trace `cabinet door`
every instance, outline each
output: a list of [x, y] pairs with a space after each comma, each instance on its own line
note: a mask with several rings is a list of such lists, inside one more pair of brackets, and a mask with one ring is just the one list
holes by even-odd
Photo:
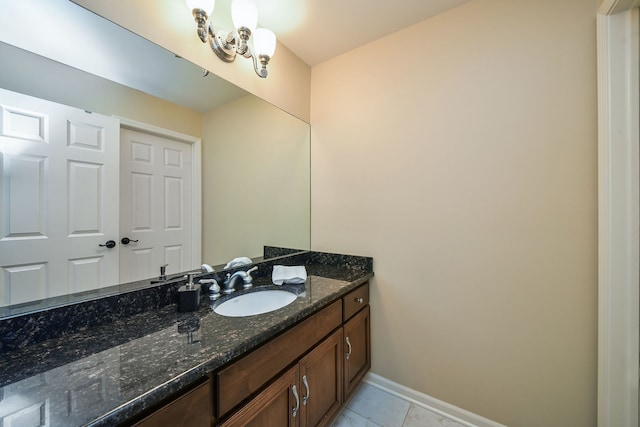
[[300, 375], [301, 411], [300, 427], [306, 427], [325, 426], [339, 410], [343, 401], [342, 341], [343, 337], [342, 329], [338, 329], [300, 361]]
[[250, 401], [231, 417], [226, 421], [220, 424], [220, 427], [238, 427], [242, 426], [253, 427], [275, 426], [290, 427], [298, 426], [299, 415], [301, 402], [300, 392], [297, 386], [299, 373], [298, 366], [294, 366]]
[[163, 407], [135, 425], [133, 427], [162, 427], [166, 426], [179, 427], [210, 427], [212, 422], [212, 411], [211, 382], [207, 381], [204, 383]]
[[371, 366], [370, 349], [370, 310], [368, 305], [344, 325], [344, 340], [345, 344], [344, 351], [344, 399], [348, 399]]

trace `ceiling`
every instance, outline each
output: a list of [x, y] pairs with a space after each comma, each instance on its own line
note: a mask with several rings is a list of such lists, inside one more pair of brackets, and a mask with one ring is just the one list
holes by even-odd
[[253, 0], [258, 8], [260, 25], [268, 28], [275, 32], [280, 42], [286, 46], [307, 64], [313, 66], [331, 58], [461, 5], [473, 0], [294, 0]]

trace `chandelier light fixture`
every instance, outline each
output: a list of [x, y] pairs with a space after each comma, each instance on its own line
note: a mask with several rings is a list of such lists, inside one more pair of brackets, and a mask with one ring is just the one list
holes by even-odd
[[[262, 78], [266, 78], [268, 74], [266, 67], [275, 52], [276, 42], [276, 36], [271, 30], [264, 28], [257, 28], [258, 16], [256, 7], [250, 0], [233, 0], [231, 8], [233, 25], [235, 29], [231, 31], [214, 27], [209, 18], [212, 14], [215, 4], [215, 0], [186, 0], [187, 5], [191, 11], [196, 22], [198, 35], [203, 43], [208, 43], [216, 55], [225, 62], [233, 62], [237, 55], [253, 59], [253, 67], [257, 75]], [[248, 45], [251, 39], [253, 43], [253, 49]]]

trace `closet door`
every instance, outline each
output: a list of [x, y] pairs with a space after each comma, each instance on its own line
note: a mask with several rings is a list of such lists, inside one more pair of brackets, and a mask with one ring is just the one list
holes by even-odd
[[117, 243], [119, 222], [119, 175], [118, 171], [119, 149], [119, 120], [112, 118], [13, 92], [0, 89], [0, 305], [16, 304], [54, 296], [93, 289], [118, 283], [118, 245], [106, 244], [110, 239]]
[[185, 271], [194, 268], [192, 252], [192, 210], [193, 200], [192, 169], [192, 145], [159, 136], [123, 128], [121, 132], [120, 180], [121, 214], [120, 218], [121, 236], [129, 238], [130, 242], [120, 247], [120, 282], [127, 282], [146, 279], [158, 276], [162, 265], [167, 265], [166, 273], [171, 274]]

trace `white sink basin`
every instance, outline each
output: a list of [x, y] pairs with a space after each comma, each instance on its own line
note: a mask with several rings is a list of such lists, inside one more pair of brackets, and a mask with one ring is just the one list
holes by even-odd
[[296, 297], [293, 293], [282, 290], [267, 290], [248, 293], [237, 296], [226, 301], [214, 308], [214, 312], [221, 315], [229, 317], [243, 317], [267, 313], [284, 307], [295, 301]]

